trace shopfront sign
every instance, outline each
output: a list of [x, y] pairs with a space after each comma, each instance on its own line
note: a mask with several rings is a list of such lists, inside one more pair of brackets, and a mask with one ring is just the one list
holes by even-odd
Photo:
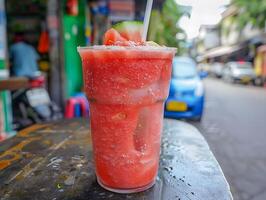
[[110, 0], [109, 2], [110, 16], [110, 20], [113, 21], [119, 21], [130, 20], [134, 20], [135, 16], [135, 1], [133, 0]]

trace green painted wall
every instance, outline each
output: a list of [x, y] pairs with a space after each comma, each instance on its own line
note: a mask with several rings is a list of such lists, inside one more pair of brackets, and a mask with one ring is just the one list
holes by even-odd
[[[11, 101], [10, 92], [8, 91], [3, 91], [1, 92], [0, 93], [0, 103], [2, 103], [1, 107], [2, 107], [3, 110], [1, 111], [4, 118], [4, 130], [7, 134], [11, 134], [12, 126], [12, 114]], [[6, 16], [5, 9], [4, 0], [0, 0], [0, 13], [1, 13], [0, 17], [0, 21], [1, 37], [2, 37], [0, 42], [1, 44], [1, 51], [6, 51], [6, 44], [5, 44], [7, 40], [6, 35]], [[7, 63], [5, 59], [5, 56], [0, 58], [0, 70], [2, 69], [6, 69], [7, 67]]]
[[82, 68], [80, 58], [77, 52], [77, 46], [85, 46], [85, 12], [86, 0], [79, 0], [79, 12], [78, 16], [71, 16], [67, 14], [65, 8], [66, 0], [64, 1], [63, 10], [64, 10], [63, 15], [63, 25], [64, 47], [64, 53], [65, 73], [66, 95], [68, 97], [81, 90], [83, 84], [82, 77]]
[[[5, 130], [7, 134], [11, 133], [12, 129], [12, 114], [11, 101], [10, 92], [8, 91], [2, 91], [1, 93], [0, 91], [0, 96], [1, 100], [0, 103], [3, 103], [2, 108], [3, 108], [4, 118], [4, 130]], [[6, 61], [4, 60], [0, 60], [0, 69], [5, 69], [6, 67]]]
[[[3, 104], [4, 118], [5, 131], [8, 133], [12, 130], [12, 116], [11, 101], [10, 92], [8, 91], [2, 91], [4, 92], [0, 92], [0, 97], [2, 101]], [[0, 60], [0, 69], [5, 69], [6, 67], [6, 61], [4, 60]], [[0, 102], [1, 104], [1, 100]]]
[[10, 92], [6, 91], [4, 92], [0, 92], [0, 98], [2, 98], [3, 105], [4, 111], [4, 117], [5, 121], [4, 126], [5, 126], [4, 128], [7, 134], [11, 133], [12, 129], [12, 114], [11, 99]]
[[5, 69], [6, 65], [5, 61], [4, 60], [0, 60], [0, 69]]

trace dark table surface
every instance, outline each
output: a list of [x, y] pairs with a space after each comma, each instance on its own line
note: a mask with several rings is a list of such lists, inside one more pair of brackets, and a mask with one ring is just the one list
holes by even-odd
[[208, 145], [197, 129], [183, 122], [172, 120], [165, 120], [163, 135], [159, 174], [155, 186], [144, 192], [125, 195], [112, 193], [101, 188], [96, 181], [92, 159], [92, 151], [89, 127], [87, 121], [83, 119], [78, 120], [62, 121], [56, 123], [32, 126], [22, 131], [15, 137], [0, 143], [0, 200], [12, 200], [16, 199], [23, 200], [58, 200], [62, 199], [77, 200], [126, 200], [128, 199], [135, 200], [227, 200], [232, 199], [228, 184], [217, 161], [211, 152]]

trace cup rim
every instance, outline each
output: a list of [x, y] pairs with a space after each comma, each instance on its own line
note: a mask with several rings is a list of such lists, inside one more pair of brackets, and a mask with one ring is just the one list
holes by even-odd
[[109, 45], [111, 46], [103, 45], [94, 45], [92, 46], [82, 46], [84, 47], [78, 46], [77, 48], [78, 52], [85, 50], [97, 50], [95, 51], [102, 50], [113, 51], [130, 50], [147, 51], [168, 51], [176, 53], [177, 52], [177, 48], [173, 47], [157, 46], [121, 46]]

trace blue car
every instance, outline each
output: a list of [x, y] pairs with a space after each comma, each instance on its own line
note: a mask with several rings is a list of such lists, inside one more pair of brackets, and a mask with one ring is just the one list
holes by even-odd
[[171, 79], [169, 96], [165, 104], [165, 117], [169, 118], [184, 119], [190, 119], [200, 121], [202, 116], [204, 104], [204, 99], [205, 93], [203, 84], [200, 76], [197, 71], [196, 67], [196, 63], [190, 58], [186, 57], [175, 57], [173, 63], [172, 79]]

